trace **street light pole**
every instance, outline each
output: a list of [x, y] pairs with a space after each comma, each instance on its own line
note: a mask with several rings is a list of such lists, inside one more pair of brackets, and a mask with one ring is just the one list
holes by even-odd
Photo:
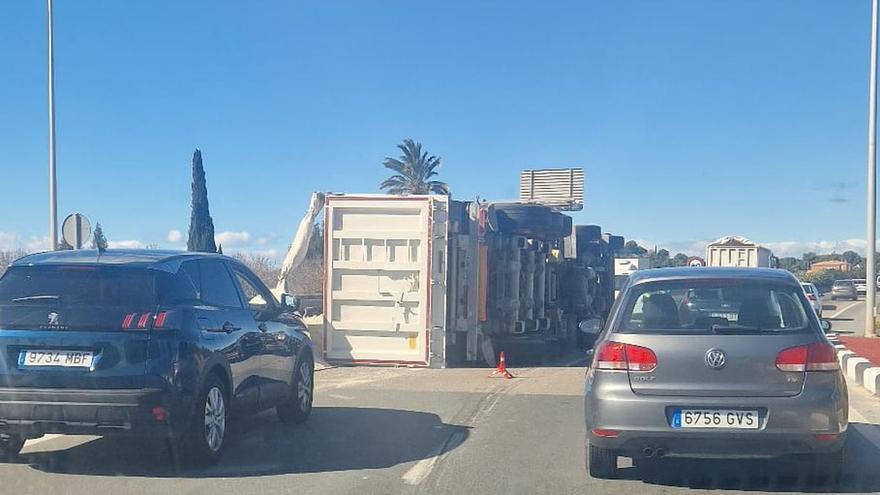
[[878, 0], [872, 0], [871, 23], [871, 57], [870, 64], [868, 142], [867, 199], [867, 229], [866, 294], [865, 325], [864, 332], [866, 337], [873, 337], [875, 333], [875, 319], [874, 315], [876, 294], [876, 275], [875, 262], [876, 240], [876, 133], [877, 88], [878, 14]]
[[58, 246], [57, 217], [57, 195], [56, 172], [55, 133], [55, 109], [54, 86], [54, 50], [52, 0], [47, 0], [48, 12], [48, 95], [49, 117], [49, 224], [50, 250], [56, 250]]

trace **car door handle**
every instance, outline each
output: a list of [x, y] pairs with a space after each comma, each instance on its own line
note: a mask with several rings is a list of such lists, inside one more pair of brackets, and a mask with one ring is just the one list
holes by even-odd
[[222, 331], [226, 332], [227, 333], [231, 333], [235, 331], [240, 330], [240, 327], [235, 327], [232, 323], [227, 321], [222, 326]]

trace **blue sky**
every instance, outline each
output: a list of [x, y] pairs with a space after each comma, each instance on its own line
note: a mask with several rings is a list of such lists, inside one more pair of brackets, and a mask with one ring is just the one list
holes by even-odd
[[[380, 163], [403, 138], [412, 137], [444, 160], [441, 173], [457, 198], [514, 199], [521, 168], [581, 166], [586, 172], [586, 208], [575, 215], [575, 223], [597, 223], [616, 234], [698, 254], [707, 240], [736, 233], [770, 245], [780, 254], [863, 247], [867, 93], [870, 2], [813, 0], [524, 2], [520, 1], [368, 2], [55, 0], [59, 215], [79, 211], [103, 225], [110, 240], [122, 245], [153, 243], [176, 248], [174, 229], [186, 233], [189, 217], [191, 155], [196, 146], [203, 151], [213, 219], [226, 249], [283, 251], [306, 207], [310, 191], [375, 192], [386, 173]], [[45, 2], [41, 0], [0, 2], [0, 181], [0, 247], [41, 247], [47, 234]]]

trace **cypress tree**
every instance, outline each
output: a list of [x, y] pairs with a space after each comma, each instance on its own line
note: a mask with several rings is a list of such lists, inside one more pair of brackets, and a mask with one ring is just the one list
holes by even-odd
[[193, 155], [192, 168], [192, 182], [191, 219], [187, 244], [187, 251], [216, 252], [217, 248], [215, 244], [213, 222], [209, 212], [209, 208], [205, 174], [200, 150], [196, 149]]

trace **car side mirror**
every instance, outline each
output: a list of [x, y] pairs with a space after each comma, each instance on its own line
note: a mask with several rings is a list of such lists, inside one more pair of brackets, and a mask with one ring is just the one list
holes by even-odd
[[293, 295], [289, 294], [283, 293], [280, 299], [281, 306], [283, 311], [290, 312], [297, 312], [300, 308], [300, 302], [299, 298]]
[[603, 326], [603, 322], [602, 319], [596, 318], [591, 319], [583, 320], [578, 325], [580, 332], [586, 334], [598, 334], [601, 330]]
[[829, 320], [823, 319], [821, 319], [820, 322], [821, 327], [823, 331], [823, 332], [827, 333], [828, 332], [832, 329], [832, 324]]

